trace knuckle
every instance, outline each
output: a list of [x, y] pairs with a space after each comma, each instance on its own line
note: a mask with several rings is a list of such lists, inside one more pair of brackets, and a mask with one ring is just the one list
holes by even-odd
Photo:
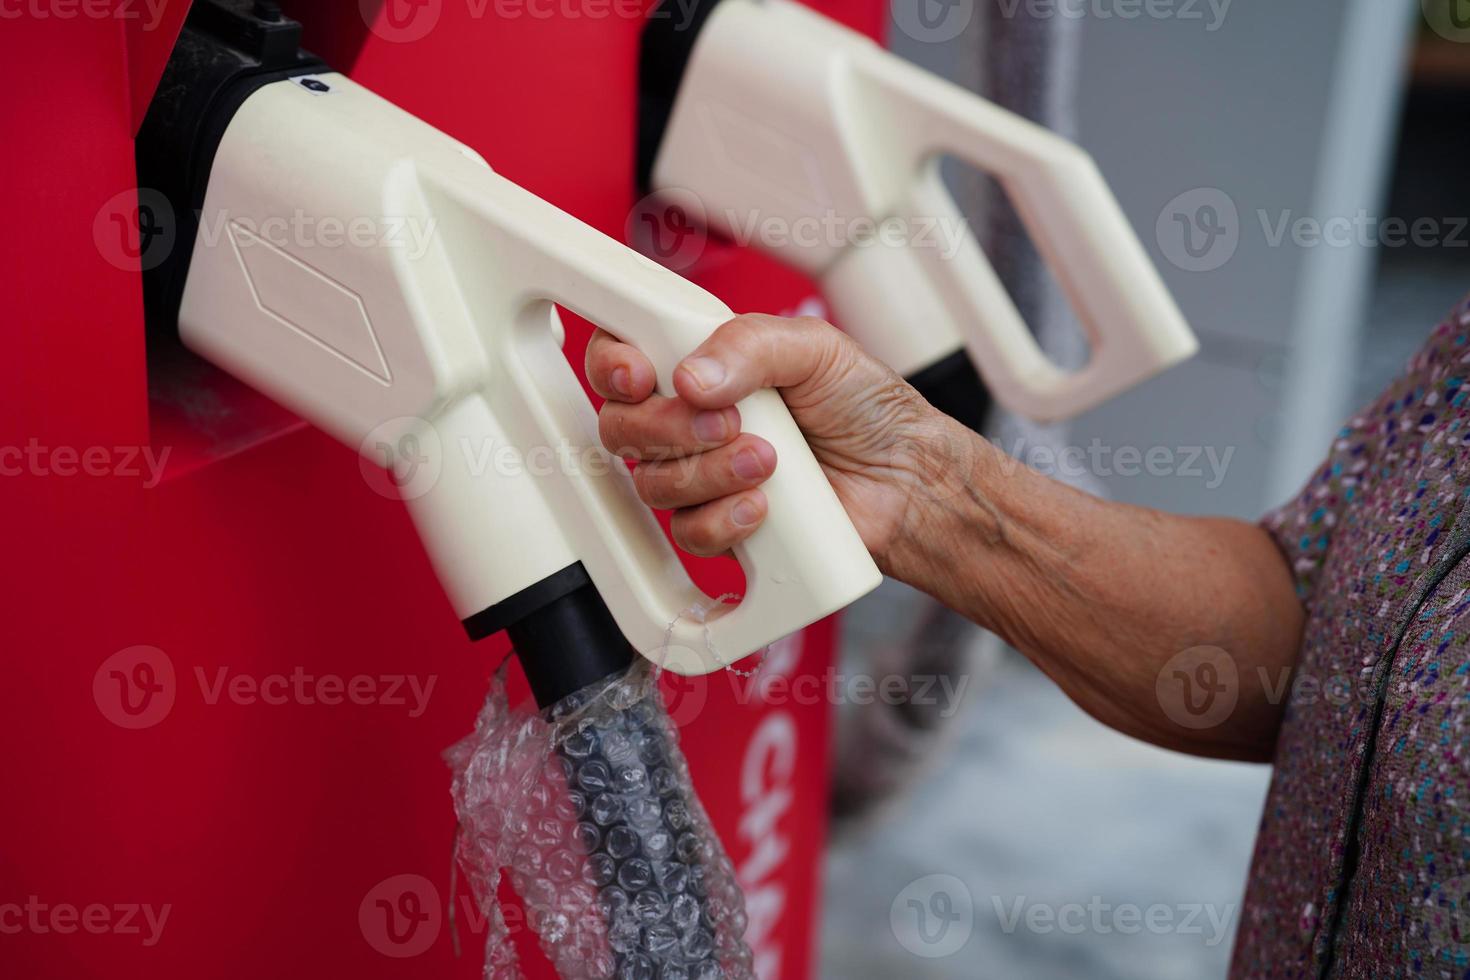
[[628, 447], [626, 410], [614, 403], [607, 403], [599, 413], [599, 434], [605, 448], [612, 452], [617, 453]]
[[740, 354], [747, 356], [753, 352], [765, 331], [765, 321], [760, 314], [743, 314], [728, 322], [716, 335], [717, 342]]
[[760, 313], [742, 313], [727, 321], [718, 331], [732, 336], [755, 329], [763, 317]]
[[696, 446], [683, 433], [688, 429], [685, 407], [676, 399], [654, 398], [633, 409], [625, 430], [626, 436], [636, 443], [645, 458], [660, 460], [673, 459]]
[[709, 514], [701, 510], [697, 511], [680, 512], [674, 516], [671, 526], [677, 544], [686, 551], [699, 556], [707, 556], [719, 553], [724, 550], [718, 539], [718, 530]]
[[634, 485], [641, 500], [649, 506], [659, 508], [666, 507], [666, 485], [659, 467], [648, 464], [639, 464], [634, 468], [633, 475]]
[[793, 339], [797, 340], [808, 347], [817, 356], [833, 357], [843, 350], [850, 341], [848, 336], [826, 321], [816, 317], [804, 316], [795, 321], [796, 335]]
[[682, 403], [676, 399], [671, 398], [658, 401], [648, 415], [646, 436], [651, 439], [655, 439], [661, 443], [667, 443], [670, 449], [679, 448], [677, 444], [680, 440], [675, 440], [670, 437], [688, 428], [687, 421], [687, 413]]
[[733, 339], [739, 352], [749, 357], [758, 356], [765, 351], [772, 336], [769, 320], [752, 316], [745, 320], [741, 329]]

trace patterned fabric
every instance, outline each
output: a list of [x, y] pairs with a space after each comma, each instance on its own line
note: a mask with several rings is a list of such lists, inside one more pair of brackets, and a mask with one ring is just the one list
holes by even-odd
[[1317, 978], [1470, 977], [1470, 582], [1470, 301], [1438, 327], [1398, 382], [1340, 432], [1329, 458], [1295, 500], [1264, 519], [1291, 566], [1308, 617], [1297, 671], [1285, 693], [1287, 708], [1276, 751], [1274, 777], [1260, 829], [1232, 971], [1232, 978]]

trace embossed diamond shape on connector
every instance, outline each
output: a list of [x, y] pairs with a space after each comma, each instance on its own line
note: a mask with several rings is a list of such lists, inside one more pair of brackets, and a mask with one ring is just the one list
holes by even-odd
[[262, 311], [382, 384], [392, 384], [392, 374], [360, 295], [331, 277], [251, 231], [237, 220], [228, 222], [229, 235], [254, 298]]

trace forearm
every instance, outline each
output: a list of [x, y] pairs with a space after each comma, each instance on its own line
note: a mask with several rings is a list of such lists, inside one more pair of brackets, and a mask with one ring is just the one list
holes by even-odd
[[[1269, 760], [1284, 706], [1280, 693], [1296, 659], [1303, 617], [1285, 562], [1264, 530], [1239, 521], [1180, 517], [1094, 498], [1027, 469], [977, 436], [953, 434], [964, 458], [935, 489], [917, 494], [898, 541], [883, 559], [888, 573], [923, 589], [1002, 637], [1028, 656], [1090, 714], [1111, 727], [1165, 747], [1216, 757]], [[1195, 717], [1160, 697], [1200, 697], [1201, 691], [1168, 686], [1200, 682], [1217, 688], [1232, 683], [1228, 674], [1199, 673], [1192, 663], [1175, 679], [1178, 653], [1202, 646], [1221, 648], [1233, 664], [1238, 701], [1222, 720], [1218, 710]]]
[[[1303, 617], [1284, 561], [1264, 532], [1239, 522], [1184, 518], [1098, 501], [1027, 470], [924, 402], [913, 389], [825, 322], [748, 314], [724, 324], [673, 373], [677, 399], [655, 395], [653, 366], [636, 350], [599, 331], [588, 348], [588, 378], [607, 402], [599, 417], [604, 446], [639, 460], [633, 480], [646, 504], [675, 510], [671, 526], [677, 544], [696, 554], [720, 554], [753, 534], [768, 506], [761, 485], [778, 463], [770, 445], [740, 431], [731, 407], [759, 388], [778, 388], [862, 538], [887, 573], [924, 589], [1021, 648], [1095, 718], [1140, 738], [1199, 754], [1258, 759], [1269, 757], [1281, 719], [1280, 699], [1296, 657]], [[1202, 647], [1220, 648], [1221, 663], [1180, 663], [1175, 657]]]

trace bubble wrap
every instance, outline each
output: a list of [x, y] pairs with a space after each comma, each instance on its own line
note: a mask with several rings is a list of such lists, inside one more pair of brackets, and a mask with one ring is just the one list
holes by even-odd
[[454, 772], [452, 793], [461, 828], [457, 856], [473, 887], [487, 926], [485, 980], [517, 980], [522, 976], [496, 893], [505, 872], [526, 910], [526, 921], [561, 977], [642, 980], [734, 980], [753, 977], [751, 953], [742, 940], [747, 918], [734, 870], [692, 788], [689, 771], [659, 692], [655, 669], [640, 659], [629, 671], [584, 689], [542, 713], [508, 704], [502, 676], [497, 675], [473, 733], [445, 754]]

